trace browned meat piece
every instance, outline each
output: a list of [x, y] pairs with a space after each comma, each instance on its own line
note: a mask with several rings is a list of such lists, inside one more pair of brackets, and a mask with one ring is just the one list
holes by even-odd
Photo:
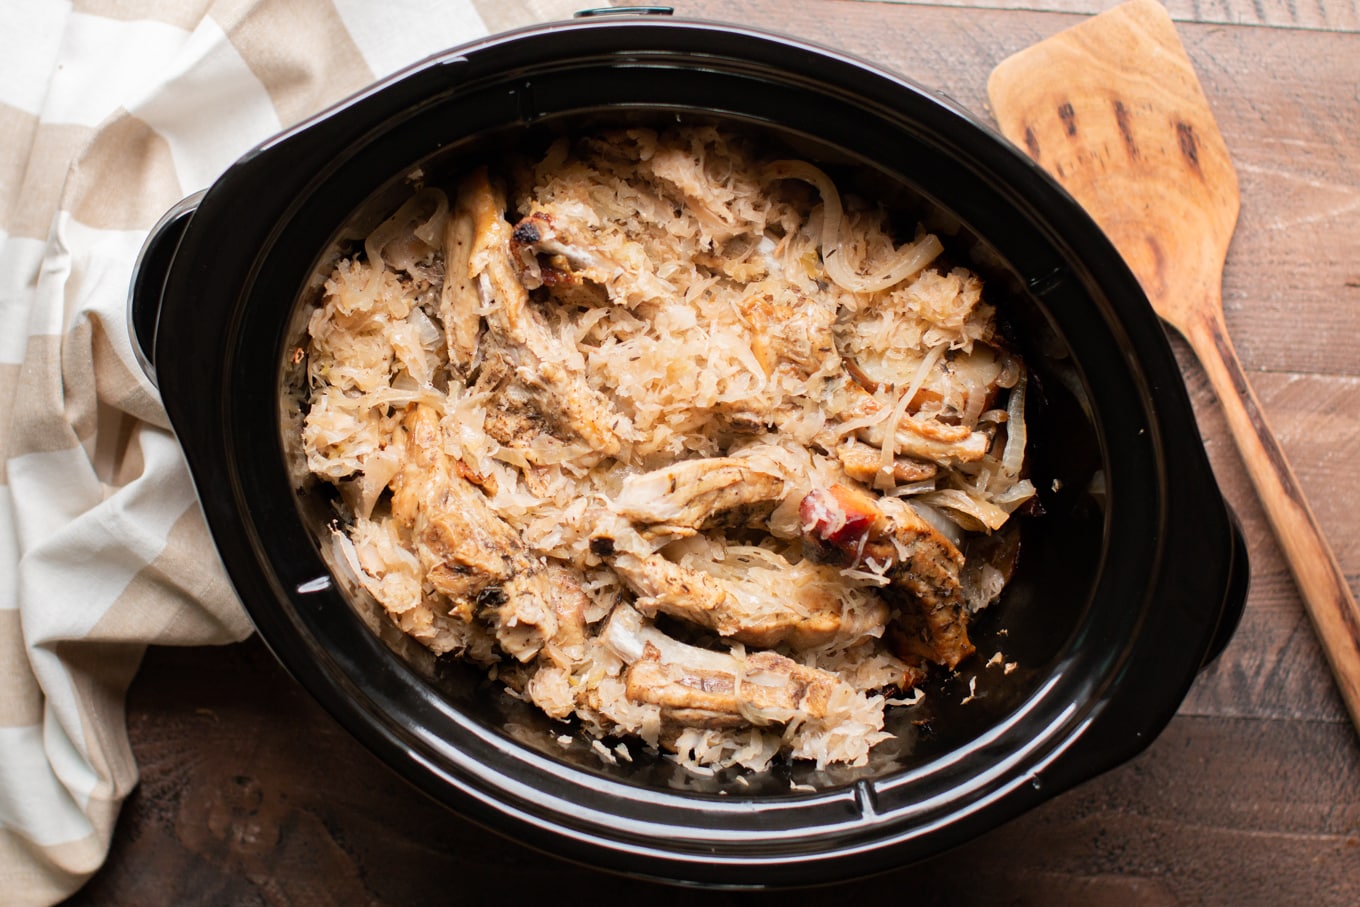
[[595, 235], [575, 210], [564, 212], [539, 209], [517, 222], [512, 232], [510, 251], [522, 283], [529, 289], [544, 287], [559, 301], [589, 306], [610, 302], [630, 308], [648, 300], [668, 299], [675, 295], [675, 288], [655, 275], [652, 263], [639, 243], [617, 237], [611, 238]]
[[833, 674], [801, 665], [771, 651], [742, 656], [712, 651], [680, 643], [645, 623], [637, 612], [623, 605], [615, 610], [602, 634], [603, 641], [630, 665], [625, 675], [626, 695], [633, 701], [661, 705], [665, 720], [684, 726], [717, 727], [782, 724], [795, 717], [815, 719], [825, 717], [839, 681]]
[[525, 570], [498, 587], [499, 596], [482, 596], [493, 613], [497, 639], [502, 648], [521, 661], [529, 661], [535, 657], [544, 658], [564, 668], [582, 656], [585, 637], [585, 613], [589, 601], [575, 574], [566, 568], [555, 564]]
[[690, 535], [702, 528], [743, 526], [768, 515], [783, 495], [786, 483], [782, 477], [755, 464], [748, 458], [718, 457], [683, 461], [665, 468], [626, 478], [612, 505], [614, 511], [647, 529], [648, 534]]
[[[839, 445], [835, 451], [847, 476], [871, 486], [882, 471], [882, 450], [851, 440]], [[905, 484], [932, 479], [938, 472], [938, 465], [906, 457], [898, 456], [889, 461], [888, 475], [897, 483]]]
[[503, 339], [494, 335], [483, 338], [483, 357], [472, 392], [486, 397], [488, 401], [483, 429], [489, 437], [506, 446], [516, 448], [528, 462], [541, 463], [545, 454], [549, 454], [564, 443], [553, 435], [557, 424], [541, 412], [541, 394], [537, 394], [517, 378], [513, 351], [508, 351]]
[[522, 555], [522, 543], [517, 533], [495, 513], [480, 490], [461, 476], [443, 447], [437, 412], [421, 405], [414, 406], [403, 421], [400, 439], [406, 453], [402, 467], [392, 481], [392, 516], [408, 528], [430, 583], [465, 610], [483, 589], [513, 576]]
[[490, 185], [484, 167], [474, 172], [460, 188], [454, 217], [471, 216], [475, 228], [470, 261], [470, 275], [476, 277], [486, 311], [487, 330], [507, 340], [501, 351], [511, 359], [518, 380], [545, 420], [571, 433], [605, 456], [617, 455], [631, 431], [627, 418], [613, 408], [608, 399], [590, 387], [572, 353], [550, 328], [541, 312], [529, 304], [528, 294], [513, 265], [511, 254], [512, 227], [503, 218], [504, 198]]
[[928, 630], [928, 658], [951, 669], [973, 650], [966, 633], [967, 614], [963, 606], [960, 572], [965, 561], [960, 551], [904, 502], [894, 498], [876, 499], [864, 491], [843, 484], [811, 491], [799, 506], [808, 546], [818, 555], [842, 563], [858, 563], [883, 572], [893, 587], [909, 594], [909, 600], [900, 610], [910, 629], [916, 627], [917, 615], [910, 602], [918, 603], [922, 626]]
[[477, 341], [480, 325], [478, 310], [480, 296], [471, 262], [472, 249], [475, 233], [475, 223], [470, 211], [460, 210], [448, 217], [445, 229], [443, 253], [445, 262], [445, 275], [440, 297], [440, 317], [444, 324], [450, 361], [459, 374], [468, 375], [477, 351]]
[[959, 575], [964, 559], [959, 550], [904, 502], [893, 498], [877, 498], [857, 488], [836, 484], [827, 488], [812, 490], [800, 504], [800, 514], [807, 539], [819, 553], [830, 554], [843, 561], [887, 566], [886, 573], [895, 583], [926, 602], [955, 601], [960, 595]]
[[[547, 212], [536, 211], [519, 221], [513, 228], [510, 248], [522, 281], [528, 289], [544, 286], [553, 289], [593, 287], [601, 290], [623, 272], [622, 266], [605, 256], [599, 251], [560, 233], [557, 227], [557, 219]], [[607, 300], [607, 294], [596, 294], [592, 301], [598, 302]]]
[[663, 664], [659, 651], [649, 646], [642, 659], [630, 666], [625, 675], [627, 697], [635, 701], [660, 705], [668, 718], [684, 726], [721, 727], [783, 723], [797, 714], [819, 719], [826, 714], [827, 703], [835, 686], [835, 676], [799, 664], [774, 652], [758, 652], [745, 657], [740, 672], [730, 673], [689, 669], [684, 664]]
[[941, 665], [951, 670], [974, 652], [975, 648], [967, 636], [967, 614], [961, 602], [941, 602], [932, 605], [904, 603], [884, 636], [895, 655], [908, 661], [919, 658]]
[[406, 459], [393, 481], [392, 516], [409, 530], [430, 585], [450, 599], [455, 614], [469, 620], [476, 609], [486, 609], [501, 647], [520, 661], [529, 661], [547, 646], [555, 653], [583, 641], [586, 597], [570, 572], [548, 568], [529, 551], [516, 531], [493, 510], [482, 491], [467, 476], [469, 471], [445, 452], [437, 413], [427, 406], [415, 405], [402, 422]]
[[786, 594], [739, 594], [711, 574], [673, 562], [659, 554], [640, 556], [626, 553], [616, 555], [610, 563], [638, 597], [637, 606], [646, 613], [662, 612], [749, 645], [770, 647], [786, 642], [800, 648], [831, 641], [844, 629], [860, 635], [868, 628], [844, 625], [842, 604], [838, 598], [820, 593], [815, 587], [803, 589], [795, 579], [799, 572], [792, 564]]

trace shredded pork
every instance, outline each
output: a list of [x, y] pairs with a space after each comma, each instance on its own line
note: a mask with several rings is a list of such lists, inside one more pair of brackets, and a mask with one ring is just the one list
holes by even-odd
[[998, 598], [1015, 560], [1015, 544], [986, 543], [1035, 492], [1024, 475], [1024, 365], [1003, 341], [977, 275], [942, 263], [940, 239], [921, 230], [903, 239], [883, 209], [842, 194], [828, 174], [808, 162], [764, 158], [739, 136], [704, 126], [661, 132], [635, 129], [556, 142], [536, 164], [477, 169], [447, 188], [422, 187], [352, 255], [337, 262], [310, 322], [305, 450], [310, 471], [339, 490], [346, 517], [333, 531], [339, 560], [405, 631], [432, 649], [490, 667], [547, 714], [598, 738], [637, 738], [688, 765], [765, 767], [776, 757], [861, 765], [884, 733], [884, 710], [937, 667], [951, 670], [971, 654], [969, 617]]

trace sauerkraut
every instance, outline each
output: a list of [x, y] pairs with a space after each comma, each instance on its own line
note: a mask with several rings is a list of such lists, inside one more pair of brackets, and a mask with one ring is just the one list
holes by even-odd
[[995, 563], [1012, 515], [1035, 494], [1025, 475], [1025, 366], [1001, 336], [978, 275], [944, 261], [941, 239], [919, 228], [906, 235], [883, 206], [846, 194], [812, 162], [767, 157], [741, 136], [707, 126], [659, 132], [638, 128], [558, 140], [534, 163], [477, 168], [449, 186], [424, 186], [332, 270], [309, 325], [304, 445], [309, 471], [338, 491], [345, 515], [331, 530], [337, 562], [381, 604], [396, 625], [433, 651], [490, 668], [510, 692], [616, 751], [620, 740], [639, 740], [692, 767], [762, 769], [777, 757], [856, 765], [884, 738], [884, 707], [905, 701], [931, 670], [951, 670], [971, 655], [969, 616], [999, 598], [1014, 557]]

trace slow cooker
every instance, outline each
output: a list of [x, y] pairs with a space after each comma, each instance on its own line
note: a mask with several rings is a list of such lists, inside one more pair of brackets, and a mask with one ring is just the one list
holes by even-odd
[[[968, 839], [1139, 753], [1170, 720], [1196, 675], [1225, 645], [1244, 607], [1247, 571], [1244, 541], [1210, 471], [1179, 370], [1160, 323], [1121, 257], [1081, 208], [1035, 165], [949, 99], [862, 59], [791, 38], [735, 25], [645, 15], [595, 16], [498, 35], [429, 58], [253, 149], [204, 192], [170, 211], [146, 243], [129, 303], [134, 340], [179, 437], [219, 554], [258, 632], [294, 677], [394, 771], [462, 815], [543, 851], [612, 871], [675, 882], [730, 886], [784, 886], [827, 882], [903, 866]], [[607, 765], [582, 741], [563, 748], [561, 729], [459, 664], [436, 659], [392, 629], [322, 552], [332, 502], [307, 476], [295, 441], [303, 370], [293, 354], [329, 263], [398, 204], [414, 173], [433, 183], [496, 155], [542, 146], [553, 138], [598, 125], [712, 122], [751, 132], [828, 166], [860, 170], [944, 236], [947, 247], [983, 275], [1033, 374], [1029, 464], [1044, 514], [1025, 519], [1019, 570], [1003, 596], [973, 627], [980, 657], [933, 682], [927, 706], [891, 713], [892, 739], [864, 767], [817, 770], [794, 763], [751, 777], [694, 775], [660, 756]], [[985, 670], [983, 659], [1002, 650], [1015, 671]]]

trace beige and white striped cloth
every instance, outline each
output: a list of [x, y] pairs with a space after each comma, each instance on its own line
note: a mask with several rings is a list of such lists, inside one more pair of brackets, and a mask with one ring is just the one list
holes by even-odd
[[147, 644], [212, 644], [239, 640], [251, 631], [213, 550], [176, 443], [154, 390], [143, 377], [131, 350], [124, 309], [134, 260], [150, 227], [175, 201], [205, 186], [250, 146], [373, 81], [446, 47], [522, 24], [569, 17], [582, 0], [4, 0], [0, 40], [0, 904], [51, 904], [76, 890], [104, 861], [120, 805], [138, 779], [125, 728], [123, 698]]

